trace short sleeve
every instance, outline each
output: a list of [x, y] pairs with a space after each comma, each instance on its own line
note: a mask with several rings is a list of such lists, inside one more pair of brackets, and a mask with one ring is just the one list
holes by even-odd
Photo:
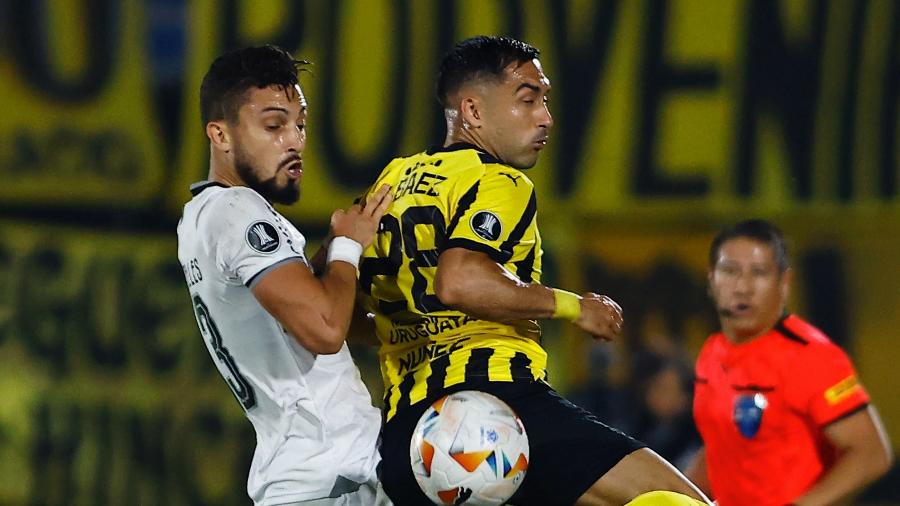
[[810, 343], [805, 357], [797, 364], [802, 368], [797, 376], [800, 387], [799, 396], [801, 407], [805, 407], [813, 422], [820, 426], [829, 424], [865, 406], [869, 401], [869, 396], [860, 382], [849, 358], [844, 351], [832, 343]]
[[229, 276], [238, 279], [247, 286], [252, 286], [262, 273], [283, 262], [295, 260], [305, 261], [302, 251], [297, 251], [297, 246], [290, 236], [281, 216], [263, 199], [251, 190], [242, 188], [234, 188], [229, 190], [215, 200], [207, 211], [204, 241], [216, 260], [217, 267]]
[[455, 208], [451, 208], [452, 218], [448, 226], [446, 248], [460, 247], [485, 253], [498, 263], [506, 263], [512, 256], [513, 247], [520, 242], [528, 229], [532, 227], [535, 219], [537, 203], [533, 185], [529, 179], [516, 169], [489, 171], [473, 185], [465, 190], [455, 203]]

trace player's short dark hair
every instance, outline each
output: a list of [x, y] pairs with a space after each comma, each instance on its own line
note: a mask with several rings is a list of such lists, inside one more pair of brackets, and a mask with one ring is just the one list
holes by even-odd
[[444, 57], [440, 65], [437, 82], [437, 97], [443, 108], [453, 107], [449, 102], [450, 96], [461, 88], [464, 84], [477, 79], [490, 78], [498, 80], [504, 77], [503, 70], [512, 63], [523, 63], [538, 58], [539, 50], [524, 42], [504, 36], [477, 36], [457, 43]]
[[712, 242], [709, 253], [709, 268], [714, 268], [719, 256], [719, 250], [724, 243], [730, 240], [740, 238], [748, 238], [766, 244], [771, 248], [781, 273], [790, 268], [790, 262], [786, 244], [782, 231], [771, 222], [761, 219], [749, 219], [724, 228], [716, 235]]
[[237, 123], [239, 110], [248, 90], [253, 87], [262, 88], [274, 85], [289, 88], [299, 84], [298, 73], [300, 67], [309, 63], [301, 60], [295, 60], [291, 54], [282, 48], [272, 45], [266, 45], [259, 47], [248, 47], [232, 51], [219, 56], [211, 65], [202, 81], [200, 89], [200, 111], [202, 124], [223, 119], [231, 123]]

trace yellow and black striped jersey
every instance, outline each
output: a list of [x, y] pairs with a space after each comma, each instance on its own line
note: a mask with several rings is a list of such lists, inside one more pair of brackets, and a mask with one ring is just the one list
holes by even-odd
[[536, 197], [533, 183], [521, 172], [464, 143], [393, 160], [383, 171], [372, 189], [390, 183], [396, 198], [382, 219], [380, 230], [372, 245], [365, 251], [360, 268], [360, 284], [367, 297], [367, 309], [375, 314], [376, 332], [381, 343], [380, 353], [386, 417], [443, 389], [467, 380], [512, 381], [516, 379], [541, 379], [546, 377], [546, 353], [540, 345], [540, 328], [534, 320], [501, 323], [476, 319], [443, 305], [435, 294], [433, 286], [439, 254], [449, 248], [461, 247], [484, 253], [525, 282], [540, 282], [542, 250], [536, 215]]

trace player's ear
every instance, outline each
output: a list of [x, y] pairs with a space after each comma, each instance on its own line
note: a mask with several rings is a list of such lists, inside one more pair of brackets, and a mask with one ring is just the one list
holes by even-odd
[[468, 96], [461, 99], [460, 108], [462, 121], [464, 126], [467, 125], [467, 128], [480, 128], [483, 122], [483, 113], [480, 100], [474, 96]]
[[231, 144], [230, 133], [228, 130], [227, 126], [224, 122], [212, 121], [206, 124], [206, 133], [212, 146], [217, 149], [228, 153], [231, 149]]

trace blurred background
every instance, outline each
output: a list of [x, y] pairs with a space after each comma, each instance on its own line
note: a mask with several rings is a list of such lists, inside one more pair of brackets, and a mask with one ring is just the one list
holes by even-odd
[[[817, 324], [851, 354], [896, 446], [900, 443], [900, 397], [894, 389], [900, 376], [900, 219], [898, 133], [900, 3], [889, 0], [660, 0], [282, 1], [242, 0], [4, 0], [0, 8], [0, 504], [248, 504], [244, 485], [256, 437], [203, 347], [176, 252], [175, 228], [190, 183], [206, 177], [209, 149], [198, 117], [198, 83], [215, 56], [229, 48], [274, 42], [315, 64], [301, 78], [311, 108], [301, 203], [282, 210], [316, 246], [333, 208], [349, 205], [390, 159], [443, 141], [443, 123], [433, 92], [438, 59], [456, 41], [475, 34], [507, 34], [536, 44], [553, 85], [551, 107], [556, 123], [548, 148], [530, 175], [538, 185], [547, 284], [610, 294], [625, 308], [625, 336], [613, 345], [596, 345], [566, 324], [545, 324], [552, 383], [605, 420], [642, 438], [681, 466], [699, 444], [690, 417], [692, 363], [705, 337], [717, 327], [704, 282], [708, 244], [718, 227], [753, 216], [772, 219], [786, 230], [797, 273], [790, 309]], [[866, 492], [860, 504], [900, 504], [900, 480], [896, 471]], [[373, 349], [353, 349], [377, 403], [382, 391]]]

